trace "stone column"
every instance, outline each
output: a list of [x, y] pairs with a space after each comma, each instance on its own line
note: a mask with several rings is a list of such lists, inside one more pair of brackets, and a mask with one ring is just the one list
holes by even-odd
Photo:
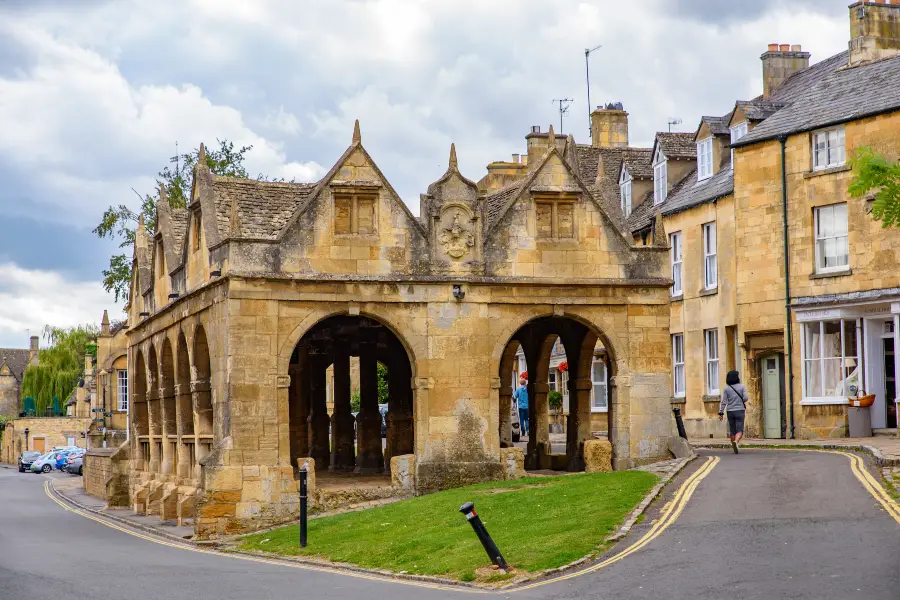
[[156, 473], [160, 471], [160, 467], [162, 459], [158, 450], [158, 443], [161, 439], [161, 417], [160, 412], [159, 389], [152, 386], [148, 391], [147, 396], [149, 432], [149, 448], [150, 452], [149, 467], [150, 472]]
[[631, 381], [629, 375], [617, 375], [609, 378], [609, 439], [612, 445], [613, 455], [613, 470], [625, 470], [631, 468], [630, 445], [630, 395]]
[[[528, 469], [540, 469], [549, 468], [548, 457], [550, 453], [549, 430], [549, 414], [548, 401], [549, 385], [546, 379], [548, 374], [544, 372], [542, 381], [529, 382], [529, 438], [527, 448], [526, 464]], [[539, 379], [540, 373], [534, 373]], [[531, 371], [528, 376], [532, 376]]]
[[384, 469], [381, 432], [381, 417], [378, 405], [377, 365], [377, 347], [374, 341], [363, 340], [360, 344], [360, 411], [357, 417], [357, 429], [358, 451], [355, 473], [381, 473]]
[[308, 423], [309, 411], [309, 386], [306, 379], [309, 375], [309, 355], [308, 348], [298, 349], [299, 355], [299, 360], [297, 364], [291, 364], [289, 368], [290, 381], [288, 391], [289, 419], [290, 453], [291, 466], [296, 465], [298, 458], [307, 458], [309, 454], [309, 427]]
[[159, 395], [161, 399], [162, 427], [161, 434], [162, 438], [162, 451], [161, 472], [166, 474], [175, 472], [176, 452], [176, 444], [177, 438], [173, 440], [170, 436], [177, 435], [175, 407], [175, 398], [174, 387], [169, 386], [170, 379], [161, 377], [159, 391]]
[[315, 460], [317, 470], [326, 469], [330, 462], [329, 426], [330, 422], [327, 412], [326, 391], [326, 371], [328, 364], [328, 358], [322, 354], [311, 354], [310, 359], [310, 366], [308, 379], [310, 406], [308, 421], [309, 431], [309, 456]]
[[567, 470], [571, 472], [579, 472], [584, 470], [584, 442], [590, 438], [590, 432], [591, 410], [590, 405], [592, 382], [589, 377], [582, 377], [577, 379], [569, 379], [568, 385], [569, 393], [569, 413], [567, 419], [567, 449], [568, 463]]
[[408, 365], [401, 364], [404, 361], [395, 361], [389, 368], [389, 407], [387, 417], [387, 445], [385, 457], [385, 463], [389, 466], [391, 457], [414, 453], [414, 437], [412, 399], [412, 384], [411, 375]]
[[175, 384], [176, 410], [176, 428], [179, 442], [177, 447], [176, 462], [176, 473], [178, 477], [187, 478], [192, 477], [191, 452], [186, 443], [193, 443], [193, 416], [191, 392], [189, 384]]
[[500, 378], [499, 397], [499, 433], [500, 447], [505, 448], [512, 447], [512, 420], [511, 416], [512, 404], [512, 387], [507, 383], [503, 383], [508, 380], [508, 376]]
[[334, 407], [331, 419], [331, 460], [329, 470], [337, 472], [352, 471], [355, 465], [354, 432], [354, 418], [350, 407], [351, 394], [349, 341], [345, 339], [338, 339], [335, 344], [333, 369], [334, 381], [333, 389], [334, 399]]

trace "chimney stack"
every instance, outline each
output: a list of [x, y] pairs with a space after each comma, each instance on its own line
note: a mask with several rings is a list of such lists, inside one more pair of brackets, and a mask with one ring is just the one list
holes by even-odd
[[628, 115], [621, 102], [598, 106], [591, 114], [592, 146], [598, 148], [627, 148], [629, 143], [628, 134]]
[[849, 47], [850, 54], [849, 65], [854, 66], [876, 61], [900, 54], [900, 0], [881, 0], [880, 2], [870, 1], [857, 2], [849, 7], [851, 36]]
[[802, 51], [801, 45], [781, 44], [769, 44], [765, 53], [761, 55], [763, 66], [764, 97], [769, 98], [776, 89], [789, 77], [795, 73], [809, 67], [810, 53]]
[[30, 347], [29, 360], [33, 360], [37, 355], [39, 351], [39, 336], [30, 336]]

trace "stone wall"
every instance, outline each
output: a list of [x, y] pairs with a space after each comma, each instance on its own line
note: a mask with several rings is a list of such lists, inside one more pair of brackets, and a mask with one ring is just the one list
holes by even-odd
[[108, 506], [115, 507], [125, 507], [130, 506], [129, 489], [129, 477], [128, 446], [123, 444], [120, 448], [92, 449], [85, 454], [83, 465], [84, 484], [87, 493], [96, 497], [106, 500]]
[[18, 414], [19, 408], [19, 383], [15, 376], [8, 372], [5, 373], [0, 370], [0, 416], [12, 416]]
[[78, 447], [86, 447], [86, 440], [84, 434], [90, 423], [90, 419], [60, 417], [58, 418], [22, 418], [13, 420], [7, 423], [2, 440], [2, 448], [0, 452], [0, 458], [5, 463], [15, 464], [20, 453], [25, 450], [25, 428], [29, 429], [28, 440], [28, 449], [33, 450], [41, 448], [36, 440], [43, 440], [44, 451], [50, 451], [53, 447], [68, 445], [70, 437]]

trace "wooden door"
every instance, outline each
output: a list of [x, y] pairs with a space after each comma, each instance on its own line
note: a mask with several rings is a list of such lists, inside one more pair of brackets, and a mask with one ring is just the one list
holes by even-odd
[[42, 437], [38, 438], [33, 438], [33, 450], [39, 452], [42, 454], [46, 453], [45, 446], [45, 438]]
[[781, 390], [780, 361], [778, 356], [771, 356], [763, 359], [762, 372], [762, 383], [764, 418], [764, 438], [774, 439], [782, 437], [781, 428]]

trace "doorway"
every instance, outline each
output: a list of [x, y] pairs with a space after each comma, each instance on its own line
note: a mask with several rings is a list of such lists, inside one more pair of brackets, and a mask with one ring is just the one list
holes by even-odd
[[784, 437], [783, 406], [784, 398], [783, 355], [777, 354], [761, 358], [761, 387], [763, 402], [763, 415], [764, 437], [768, 439], [778, 439]]
[[877, 429], [889, 427], [896, 427], [897, 419], [895, 358], [894, 319], [865, 319], [866, 333], [866, 374], [864, 392], [877, 396], [871, 410], [872, 428]]
[[886, 412], [886, 428], [897, 428], [898, 424], [896, 379], [895, 348], [894, 337], [882, 339], [883, 346], [884, 368], [884, 381]]
[[33, 438], [33, 450], [44, 454], [46, 450], [45, 447], [45, 438], [41, 437]]

